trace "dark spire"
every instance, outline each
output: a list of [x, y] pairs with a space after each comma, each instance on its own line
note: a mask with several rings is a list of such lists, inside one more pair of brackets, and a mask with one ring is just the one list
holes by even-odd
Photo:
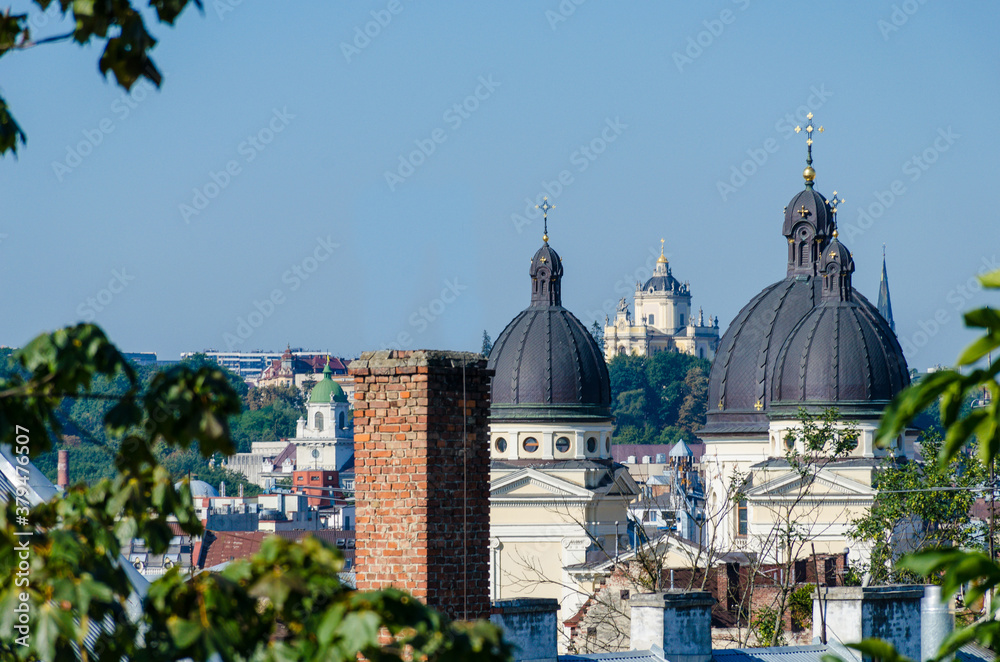
[[849, 301], [853, 299], [852, 277], [855, 267], [852, 254], [838, 239], [838, 232], [834, 229], [831, 241], [823, 251], [820, 264], [820, 274], [823, 278], [822, 301]]
[[547, 202], [547, 197], [538, 208], [542, 210], [545, 223], [543, 239], [543, 246], [536, 252], [531, 261], [529, 272], [532, 282], [531, 306], [561, 306], [561, 278], [563, 273], [562, 260], [554, 250], [548, 245], [547, 222], [547, 212], [555, 207]]
[[891, 301], [888, 283], [885, 253], [885, 246], [883, 243], [883, 262], [877, 308], [879, 312], [884, 319], [888, 322], [890, 328], [894, 333], [895, 329], [891, 306]]

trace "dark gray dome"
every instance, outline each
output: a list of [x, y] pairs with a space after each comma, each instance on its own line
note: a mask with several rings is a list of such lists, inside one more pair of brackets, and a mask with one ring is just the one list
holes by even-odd
[[492, 420], [518, 419], [557, 420], [611, 418], [610, 380], [603, 354], [591, 334], [573, 314], [561, 306], [531, 306], [512, 320], [497, 339], [489, 356], [488, 366], [496, 372], [492, 382], [491, 414]]
[[611, 419], [610, 379], [603, 355], [592, 335], [576, 317], [561, 305], [562, 262], [557, 253], [547, 244], [547, 235], [545, 243], [533, 256], [529, 273], [531, 280], [531, 305], [512, 320], [498, 337], [489, 356], [488, 365], [495, 373], [492, 383], [491, 420], [562, 420]]
[[885, 320], [866, 302], [830, 300], [822, 303], [805, 316], [785, 342], [776, 361], [771, 387], [772, 414], [786, 407], [793, 415], [800, 406], [808, 404], [834, 406], [846, 411], [879, 413], [890, 400], [910, 383], [907, 365], [898, 341]]

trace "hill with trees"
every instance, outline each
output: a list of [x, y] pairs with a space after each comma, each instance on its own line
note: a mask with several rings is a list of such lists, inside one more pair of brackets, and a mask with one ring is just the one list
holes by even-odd
[[620, 355], [613, 358], [608, 364], [611, 381], [612, 409], [617, 421], [612, 443], [633, 444], [672, 443], [680, 439], [691, 442], [696, 440], [695, 432], [704, 425], [707, 408], [707, 389], [711, 362], [691, 355], [674, 352], [660, 352], [652, 356]]

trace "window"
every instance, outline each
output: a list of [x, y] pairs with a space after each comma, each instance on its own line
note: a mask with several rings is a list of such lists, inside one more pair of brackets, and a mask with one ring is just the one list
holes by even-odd
[[528, 453], [533, 453], [537, 451], [539, 446], [538, 441], [532, 437], [528, 437], [523, 441], [522, 446], [523, 450]]
[[704, 348], [702, 347], [703, 348], [699, 348], [698, 352], [699, 354], [699, 358], [705, 358], [704, 353]]
[[605, 448], [607, 453], [611, 453], [611, 440], [610, 436], [607, 436], [605, 442]]
[[564, 436], [558, 438], [555, 444], [556, 450], [561, 453], [565, 453], [569, 451], [571, 444], [569, 438]]
[[650, 314], [648, 317], [648, 323], [650, 326], [654, 325], [654, 315]]
[[597, 441], [595, 437], [590, 437], [587, 441], [587, 451], [591, 453], [596, 452], [597, 446]]
[[340, 428], [342, 429], [346, 427], [345, 420], [345, 413], [340, 411], [339, 416], [338, 423]]
[[685, 316], [684, 314], [680, 314], [680, 326], [684, 326], [685, 324]]
[[748, 532], [748, 507], [747, 502], [745, 499], [738, 502], [737, 509], [737, 535], [742, 536], [746, 536]]
[[623, 600], [629, 600], [630, 598], [630, 591], [627, 589], [625, 589], [620, 591], [620, 599]]
[[318, 430], [322, 431], [324, 428], [324, 418], [322, 412], [317, 412], [314, 417], [314, 427]]
[[642, 518], [642, 522], [647, 522], [651, 521], [650, 515], [650, 511], [646, 510], [647, 511], [643, 511]]
[[496, 440], [495, 445], [496, 450], [500, 453], [506, 452], [507, 448], [507, 443], [505, 438], [501, 437]]

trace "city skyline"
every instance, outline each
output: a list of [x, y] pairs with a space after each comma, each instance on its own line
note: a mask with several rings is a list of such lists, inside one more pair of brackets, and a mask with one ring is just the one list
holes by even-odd
[[[1000, 97], [993, 34], [1000, 12], [993, 6], [877, 2], [813, 8], [805, 16], [793, 2], [764, 6], [742, 0], [706, 6], [672, 5], [640, 9], [568, 2], [505, 8], [378, 2], [345, 8], [316, 4], [275, 13], [249, 3], [206, 3], [204, 15], [187, 11], [173, 30], [156, 24], [154, 58], [165, 76], [162, 91], [141, 80], [129, 95], [96, 74], [97, 50], [69, 43], [41, 46], [3, 59], [4, 95], [29, 142], [0, 166], [12, 200], [0, 229], [0, 276], [13, 285], [1, 308], [0, 344], [22, 345], [42, 331], [78, 321], [97, 321], [124, 351], [155, 351], [163, 360], [201, 349], [281, 351], [288, 343], [349, 356], [384, 347], [479, 349], [484, 328], [496, 339], [511, 316], [528, 304], [527, 260], [541, 243], [541, 221], [533, 206], [548, 195], [551, 243], [565, 260], [564, 305], [587, 325], [600, 322], [651, 273], [663, 238], [674, 275], [690, 284], [695, 302], [725, 330], [749, 295], [782, 277], [781, 209], [802, 186], [805, 111], [827, 130], [814, 143], [817, 191], [846, 198], [840, 210], [841, 235], [856, 255], [855, 287], [876, 301], [885, 243], [896, 330], [911, 368], [951, 363], [973, 336], [962, 328], [961, 313], [989, 301], [975, 285], [974, 274], [999, 267], [990, 220], [978, 208], [981, 172], [1000, 143], [985, 119]], [[33, 17], [38, 38], [63, 31], [51, 12]]]

